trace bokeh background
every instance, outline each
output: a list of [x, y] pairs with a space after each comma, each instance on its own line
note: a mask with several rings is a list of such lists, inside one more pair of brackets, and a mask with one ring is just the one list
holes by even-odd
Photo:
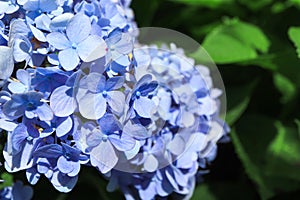
[[[300, 54], [300, 29], [300, 4], [300, 0], [153, 0], [149, 1], [133, 0], [132, 6], [139, 27], [162, 27], [176, 30], [189, 36], [200, 43], [208, 52], [217, 65], [223, 79], [226, 90], [227, 100], [227, 115], [226, 120], [231, 128], [230, 136], [231, 142], [219, 145], [218, 155], [215, 161], [211, 163], [208, 174], [198, 178], [199, 183], [191, 200], [249, 200], [262, 199], [281, 200], [300, 199], [300, 100], [299, 96], [300, 78], [300, 60], [297, 54]], [[95, 169], [85, 167], [80, 173], [79, 183], [70, 194], [62, 194], [57, 192], [44, 177], [40, 181], [34, 188], [36, 200], [64, 200], [91, 199], [108, 200], [123, 199], [123, 195], [119, 192], [111, 193], [106, 192], [107, 183]], [[191, 55], [200, 63], [205, 62], [196, 54]], [[24, 171], [15, 175], [25, 181]], [[5, 172], [2, 176], [8, 176]]]

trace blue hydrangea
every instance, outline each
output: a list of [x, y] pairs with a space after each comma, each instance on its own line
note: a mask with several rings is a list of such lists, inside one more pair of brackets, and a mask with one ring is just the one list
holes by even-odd
[[[145, 46], [137, 42], [137, 33], [132, 11], [129, 7], [130, 0], [53, 1], [47, 0], [0, 1], [0, 130], [7, 131], [7, 140], [3, 151], [5, 169], [11, 173], [24, 170], [29, 183], [36, 184], [43, 175], [59, 192], [70, 192], [75, 186], [79, 178], [80, 171], [85, 165], [94, 167], [109, 180], [108, 190], [119, 188], [127, 199], [154, 199], [175, 193], [185, 196], [191, 195], [195, 184], [195, 178], [216, 156], [217, 142], [226, 137], [228, 128], [219, 117], [219, 98], [222, 92], [214, 87], [209, 68], [202, 66], [198, 66], [173, 44], [169, 47]], [[22, 188], [18, 182], [11, 188], [4, 189], [0, 194], [5, 198], [10, 198]], [[21, 199], [30, 199], [32, 195], [25, 185], [27, 196]]]

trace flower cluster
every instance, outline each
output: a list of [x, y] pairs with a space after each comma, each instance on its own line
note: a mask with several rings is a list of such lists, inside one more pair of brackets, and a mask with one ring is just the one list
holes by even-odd
[[59, 192], [70, 192], [76, 184], [81, 167], [84, 165], [96, 167], [110, 181], [107, 189], [112, 190], [118, 187], [123, 191], [127, 199], [137, 199], [136, 195], [143, 199], [153, 199], [157, 196], [165, 197], [173, 192], [183, 195], [191, 194], [199, 167], [204, 169], [208, 162], [214, 159], [218, 141], [225, 136], [228, 130], [219, 116], [219, 97], [223, 92], [213, 87], [209, 69], [204, 66], [197, 66], [192, 59], [186, 57], [181, 49], [172, 44], [170, 47], [144, 46], [137, 43], [133, 14], [128, 6], [131, 1], [95, 0], [90, 1], [52, 0], [12, 0], [0, 2], [0, 71], [1, 86], [0, 95], [0, 129], [7, 131], [7, 141], [4, 148], [5, 167], [8, 172], [26, 171], [26, 177], [31, 184], [36, 184], [41, 176], [45, 176]]

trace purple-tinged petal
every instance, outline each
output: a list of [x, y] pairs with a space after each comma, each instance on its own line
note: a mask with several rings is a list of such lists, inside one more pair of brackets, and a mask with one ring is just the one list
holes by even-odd
[[134, 139], [128, 135], [124, 133], [121, 135], [114, 134], [110, 135], [109, 134], [109, 139], [111, 143], [112, 143], [114, 147], [120, 151], [128, 151], [134, 148], [136, 143]]
[[46, 12], [50, 12], [56, 10], [58, 8], [58, 4], [57, 1], [49, 0], [39, 0], [39, 6], [41, 11]]
[[141, 146], [139, 142], [140, 141], [135, 141], [135, 145], [131, 150], [127, 151], [124, 152], [125, 156], [126, 156], [127, 160], [129, 160], [133, 158], [137, 155], [139, 151]]
[[71, 191], [75, 186], [78, 180], [78, 176], [71, 177], [58, 171], [57, 171], [55, 172], [54, 172], [52, 177], [51, 178], [51, 182], [56, 189], [60, 192], [62, 192], [66, 193]]
[[24, 36], [19, 36], [18, 38], [14, 39], [13, 46], [13, 52], [14, 60], [17, 62], [23, 62], [25, 60], [27, 61], [29, 59], [32, 52], [32, 45], [28, 39]]
[[25, 145], [23, 147], [22, 151], [15, 155], [11, 155], [8, 150], [8, 146], [6, 145], [3, 152], [3, 155], [5, 159], [5, 169], [9, 172], [16, 172], [22, 170], [27, 169], [31, 167], [33, 163], [32, 156], [32, 152], [34, 145], [32, 145], [36, 142], [31, 143], [25, 143]]
[[188, 179], [189, 177], [182, 173], [181, 170], [175, 167], [171, 168], [173, 169], [174, 177], [175, 179], [177, 184], [183, 187], [186, 187], [188, 184], [189, 179]]
[[58, 55], [54, 53], [50, 54], [47, 56], [47, 58], [48, 62], [53, 65], [59, 65], [59, 62]]
[[175, 190], [176, 190], [180, 189], [178, 188], [178, 184], [174, 178], [174, 175], [172, 170], [170, 169], [172, 168], [167, 168], [165, 171], [165, 172], [167, 179], [171, 185], [172, 185]]
[[102, 140], [103, 136], [105, 135], [98, 130], [96, 130], [92, 132], [87, 135], [86, 140], [87, 145], [91, 147], [94, 147], [98, 145], [102, 142]]
[[34, 11], [39, 9], [39, 3], [41, 2], [37, 1], [25, 1], [27, 2], [23, 5], [23, 9], [27, 10], [28, 11]]
[[96, 73], [90, 73], [85, 80], [86, 80], [88, 88], [88, 90], [95, 93], [100, 92], [102, 92], [105, 88], [106, 78], [102, 74]]
[[141, 199], [146, 200], [150, 200], [155, 199], [155, 194], [156, 196], [157, 190], [156, 192], [157, 185], [161, 185], [153, 181], [152, 180], [146, 188], [141, 188], [139, 191], [138, 189], [139, 195], [141, 198]]
[[51, 20], [49, 16], [45, 14], [41, 14], [40, 16], [36, 17], [34, 21], [35, 21], [36, 27], [37, 28], [41, 30], [48, 31], [50, 32], [50, 26]]
[[119, 121], [113, 116], [115, 115], [109, 114], [105, 114], [103, 117], [98, 120], [98, 123], [102, 132], [106, 134], [111, 134], [113, 133], [121, 130], [121, 125]]
[[29, 186], [23, 186], [23, 183], [21, 181], [17, 181], [13, 186], [12, 191], [13, 200], [28, 200], [32, 199], [33, 195], [33, 189]]

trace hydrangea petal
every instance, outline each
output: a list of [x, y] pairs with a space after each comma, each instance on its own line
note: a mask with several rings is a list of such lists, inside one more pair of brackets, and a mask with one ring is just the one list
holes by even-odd
[[139, 124], [134, 124], [130, 121], [128, 121], [123, 128], [123, 132], [124, 132], [128, 134], [134, 138], [142, 140], [145, 139], [149, 138], [151, 136], [151, 132], [150, 134], [145, 127]]
[[60, 15], [55, 17], [56, 18], [53, 18], [50, 24], [50, 26], [49, 26], [52, 31], [63, 31], [65, 30], [67, 25], [73, 17], [74, 15], [71, 13], [64, 13]]
[[23, 124], [19, 124], [14, 130], [11, 134], [11, 139], [13, 150], [13, 154], [16, 154], [23, 150], [23, 147], [26, 142], [26, 139], [29, 135], [27, 131], [27, 129], [25, 125]]
[[80, 58], [85, 62], [89, 62], [93, 61], [102, 57], [106, 54], [107, 50], [107, 47], [105, 41], [100, 37], [96, 35], [90, 35], [90, 36], [80, 43], [78, 44], [77, 51]]
[[16, 181], [18, 182], [14, 183], [12, 191], [12, 195], [14, 200], [28, 200], [32, 199], [33, 195], [33, 189], [29, 186], [23, 186], [23, 183], [20, 181]]
[[134, 139], [128, 135], [123, 133], [122, 135], [113, 134], [109, 136], [109, 139], [111, 143], [112, 143], [114, 147], [120, 151], [127, 151], [131, 150], [135, 147], [135, 143], [136, 144]]
[[47, 40], [49, 44], [53, 46], [56, 49], [61, 50], [66, 49], [71, 47], [71, 43], [70, 42], [65, 35], [65, 34], [58, 32], [51, 32], [53, 33], [49, 33], [46, 37]]
[[84, 40], [88, 37], [91, 31], [91, 23], [89, 17], [83, 14], [77, 14], [72, 18], [67, 26], [66, 31], [66, 33], [69, 39], [72, 43], [74, 43], [78, 44]]
[[47, 145], [40, 147], [36, 150], [35, 151], [33, 154], [34, 156], [44, 158], [57, 158], [62, 155], [62, 147], [60, 145], [56, 144], [50, 144], [48, 145]]
[[179, 135], [175, 135], [172, 141], [170, 141], [167, 145], [167, 149], [172, 153], [177, 156], [181, 154], [185, 149], [185, 143], [184, 139], [180, 136]]
[[0, 46], [0, 71], [1, 71], [0, 75], [0, 79], [4, 79], [4, 80], [8, 79], [11, 75], [13, 71], [14, 67], [13, 54], [12, 49], [10, 47]]
[[30, 29], [31, 30], [33, 34], [36, 39], [42, 42], [46, 42], [47, 40], [43, 32], [38, 29], [35, 27], [31, 25], [29, 25]]
[[146, 97], [142, 97], [141, 95], [141, 97], [135, 100], [133, 104], [133, 107], [139, 116], [146, 118], [151, 118], [153, 114], [155, 111], [156, 106], [154, 102], [150, 99]]
[[108, 172], [112, 169], [114, 168], [118, 161], [118, 158], [114, 149], [112, 145], [109, 141], [105, 141], [107, 142], [102, 142], [96, 147], [91, 150], [90, 155], [91, 164], [99, 169], [104, 174]]
[[104, 134], [102, 133], [98, 130], [94, 130], [93, 132], [89, 133], [89, 135], [87, 135], [86, 140], [87, 145], [91, 147], [94, 147], [98, 145], [102, 142], [102, 138]]
[[67, 160], [64, 156], [60, 156], [57, 161], [57, 166], [58, 168], [61, 172], [66, 174], [71, 172], [73, 169], [73, 168], [70, 161]]
[[100, 118], [105, 114], [106, 110], [106, 101], [102, 94], [100, 93], [96, 94], [88, 93], [86, 95], [79, 100], [79, 110], [82, 116], [88, 119], [95, 120], [99, 119]]
[[77, 176], [80, 171], [81, 167], [80, 162], [72, 162], [72, 166], [73, 170], [69, 173], [68, 172], [68, 176], [72, 177]]
[[55, 89], [50, 97], [50, 106], [52, 109], [55, 115], [59, 117], [66, 117], [72, 114], [75, 110], [77, 106], [76, 101], [74, 97], [68, 95], [68, 93], [71, 89], [70, 87], [66, 86], [60, 86], [60, 87]]
[[61, 65], [65, 70], [70, 71], [76, 68], [78, 65], [80, 61], [80, 60], [75, 49], [71, 48], [67, 48], [69, 49], [65, 49], [59, 52], [58, 57]]
[[59, 172], [60, 171], [56, 171], [51, 178], [51, 182], [56, 189], [60, 192], [62, 192], [66, 193], [71, 191], [75, 186], [78, 180], [78, 176], [71, 177]]
[[26, 176], [28, 181], [31, 185], [35, 185], [37, 183], [41, 176], [38, 172], [36, 168], [34, 167], [32, 167], [26, 170]]
[[158, 160], [151, 154], [149, 154], [146, 159], [144, 165], [144, 169], [148, 172], [154, 172], [156, 169], [157, 171], [157, 169], [159, 165]]
[[72, 117], [65, 117], [67, 118], [62, 118], [59, 123], [59, 124], [56, 129], [56, 135], [59, 137], [61, 137], [68, 133], [72, 128], [73, 124], [73, 122], [71, 118]]
[[37, 107], [36, 111], [37, 115], [38, 116], [40, 120], [45, 121], [49, 121], [53, 119], [53, 114], [52, 110], [48, 104], [45, 103], [41, 105], [42, 106]]
[[0, 129], [3, 129], [7, 131], [13, 131], [18, 125], [16, 123], [8, 121], [4, 119], [0, 119]]
[[40, 6], [40, 10], [42, 10], [44, 12], [50, 12], [56, 10], [58, 7], [57, 1], [49, 0], [39, 0], [40, 2], [39, 1]]
[[110, 91], [109, 93], [108, 91], [108, 96], [107, 101], [112, 110], [118, 114], [122, 114], [124, 112], [125, 100], [125, 96], [122, 92], [116, 91]]

